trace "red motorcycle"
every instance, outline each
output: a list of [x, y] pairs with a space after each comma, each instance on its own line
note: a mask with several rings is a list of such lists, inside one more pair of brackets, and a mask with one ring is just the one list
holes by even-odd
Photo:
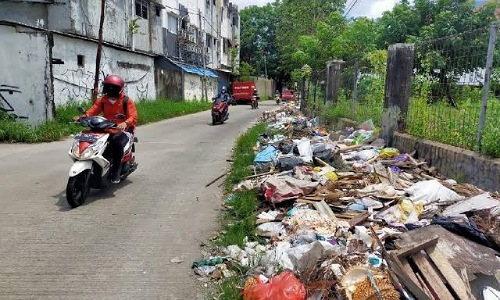
[[228, 109], [229, 107], [227, 101], [221, 97], [216, 97], [211, 100], [213, 101], [212, 106], [211, 115], [212, 113], [212, 125], [223, 124], [228, 118], [229, 114]]

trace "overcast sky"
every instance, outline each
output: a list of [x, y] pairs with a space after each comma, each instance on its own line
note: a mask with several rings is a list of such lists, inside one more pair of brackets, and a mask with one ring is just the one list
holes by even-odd
[[[349, 16], [353, 17], [360, 16], [365, 16], [371, 18], [375, 18], [380, 17], [383, 12], [387, 10], [391, 10], [397, 1], [398, 0], [358, 0], [356, 4], [353, 8], [349, 14]], [[252, 5], [256, 5], [261, 6], [274, 1], [272, 0], [232, 0], [232, 2], [238, 5], [239, 9], [242, 9], [247, 6]], [[347, 0], [347, 7], [349, 7], [357, 0]]]

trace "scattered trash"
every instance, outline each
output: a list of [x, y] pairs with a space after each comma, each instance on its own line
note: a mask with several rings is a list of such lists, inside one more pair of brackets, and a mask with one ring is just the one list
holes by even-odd
[[259, 170], [237, 185], [224, 203], [232, 203], [239, 191], [256, 190], [262, 200], [255, 214], [256, 235], [247, 237], [242, 246], [232, 245], [214, 250], [210, 255], [220, 255], [195, 262], [192, 267], [197, 274], [215, 280], [235, 276], [232, 266], [240, 266], [247, 270], [243, 293], [244, 299], [331, 299], [453, 299], [453, 295], [461, 299], [493, 299], [498, 293], [493, 286], [484, 286], [473, 294], [469, 284], [476, 273], [494, 274], [500, 264], [497, 257], [500, 243], [500, 194], [483, 191], [474, 186], [440, 176], [434, 168], [408, 154], [386, 146], [372, 120], [368, 120], [356, 128], [347, 128], [334, 131], [319, 127], [318, 119], [309, 120], [300, 114], [293, 105], [284, 105], [277, 110], [263, 112], [263, 118], [273, 135], [269, 133], [259, 136], [255, 150], [254, 170]]
[[245, 300], [306, 300], [306, 291], [304, 286], [291, 271], [286, 271], [273, 277], [268, 282], [266, 277], [263, 281], [261, 276], [247, 280], [243, 294]]

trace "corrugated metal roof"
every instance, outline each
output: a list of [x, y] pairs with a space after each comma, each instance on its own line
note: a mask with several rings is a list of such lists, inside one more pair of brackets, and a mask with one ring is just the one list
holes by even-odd
[[204, 69], [199, 67], [189, 65], [180, 63], [174, 62], [174, 64], [178, 65], [182, 70], [188, 73], [194, 74], [202, 76], [206, 75], [207, 76], [212, 78], [216, 78], [220, 77], [211, 70], [207, 68]]

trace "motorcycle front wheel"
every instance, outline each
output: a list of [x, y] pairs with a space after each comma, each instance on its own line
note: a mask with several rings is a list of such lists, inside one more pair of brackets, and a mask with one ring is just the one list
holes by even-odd
[[90, 170], [86, 170], [81, 173], [73, 177], [69, 178], [66, 189], [66, 198], [68, 203], [72, 208], [76, 208], [84, 203], [89, 193], [90, 189], [90, 181], [89, 183]]

